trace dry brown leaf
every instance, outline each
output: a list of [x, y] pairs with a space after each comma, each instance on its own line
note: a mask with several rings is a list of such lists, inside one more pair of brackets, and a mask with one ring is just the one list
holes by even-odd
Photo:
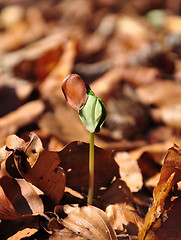
[[[44, 150], [40, 140], [36, 134], [31, 134], [31, 138], [29, 142], [26, 143], [14, 135], [7, 137], [7, 147], [10, 152], [14, 150], [15, 163], [17, 168], [22, 176], [28, 181], [43, 191], [47, 195], [57, 203], [59, 202], [64, 192], [65, 182], [65, 176], [63, 169], [65, 170], [67, 179], [67, 186], [80, 192], [87, 192], [88, 188], [88, 160], [89, 144], [77, 142], [73, 142], [68, 145], [62, 150], [58, 152], [52, 152]], [[114, 177], [119, 175], [118, 166], [114, 160], [112, 151], [107, 151], [97, 147], [95, 147], [95, 194], [97, 194], [101, 187], [107, 187], [113, 178]]]
[[72, 239], [75, 240], [85, 240], [85, 238], [81, 236], [79, 236], [75, 233], [67, 229], [65, 229], [58, 231], [59, 230], [54, 230], [52, 233], [52, 234], [49, 239], [50, 240], [63, 240], [61, 239], [68, 240]]
[[11, 240], [20, 239], [25, 237], [29, 237], [35, 233], [37, 232], [40, 227], [39, 218], [39, 216], [27, 216], [22, 218], [14, 220], [5, 220], [1, 221], [0, 225], [1, 239], [4, 240]]
[[157, 143], [144, 146], [130, 152], [130, 154], [132, 157], [132, 158], [137, 160], [143, 176], [146, 179], [151, 177], [159, 172], [159, 171], [165, 155], [167, 151], [168, 147], [170, 147], [170, 142], [165, 142], [161, 143]]
[[124, 180], [132, 192], [136, 192], [140, 190], [142, 188], [143, 184], [143, 179], [140, 168], [139, 168], [137, 160], [131, 156], [128, 152], [119, 152], [115, 154], [115, 160], [117, 163], [119, 167], [119, 172], [122, 179], [123, 180]]
[[125, 182], [120, 179], [117, 179], [117, 180], [113, 182], [111, 186], [107, 189], [103, 195], [101, 196], [106, 205], [106, 212], [108, 216], [109, 217], [114, 229], [126, 232], [130, 234], [131, 235], [136, 235], [138, 234], [138, 230], [142, 227], [143, 223], [142, 219], [139, 215], [135, 207], [135, 206], [132, 194], [130, 190], [127, 186]]
[[[61, 101], [57, 101], [56, 108], [54, 113], [48, 112], [44, 114], [38, 122], [40, 129], [50, 135], [54, 136], [60, 141], [65, 144], [78, 139], [83, 142], [89, 142], [89, 133], [82, 124], [76, 112], [74, 111], [64, 103]], [[141, 140], [129, 141], [124, 139], [120, 141], [114, 141], [116, 140], [109, 141], [105, 141], [104, 138], [110, 138], [110, 132], [106, 128], [102, 127], [101, 132], [95, 135], [95, 145], [102, 148], [110, 150], [114, 149], [118, 151], [135, 149], [146, 144], [145, 140]], [[73, 125], [75, 127], [69, 127]]]
[[64, 144], [55, 137], [51, 137], [49, 141], [48, 148], [48, 150], [53, 151], [60, 151], [64, 146]]
[[30, 135], [31, 139], [22, 150], [16, 149], [15, 150], [14, 154], [16, 166], [19, 171], [24, 178], [40, 189], [56, 203], [60, 201], [63, 195], [65, 186], [65, 174], [63, 170], [59, 165], [60, 164], [60, 160], [57, 152], [51, 152], [43, 149], [41, 141], [36, 134], [33, 133]]
[[57, 62], [62, 52], [62, 46], [54, 46], [54, 48], [50, 50], [45, 52], [38, 60], [36, 64], [35, 70], [37, 77], [39, 81], [43, 81], [53, 69], [56, 65]]
[[176, 129], [180, 130], [181, 128], [181, 104], [179, 101], [178, 103], [172, 104], [167, 105], [167, 106], [156, 109], [154, 109], [151, 111], [152, 117], [155, 122], [161, 122], [170, 127], [174, 129]]
[[25, 141], [14, 134], [11, 135], [9, 135], [6, 139], [6, 143], [5, 141], [6, 145], [5, 143], [8, 152], [11, 151], [9, 152], [13, 152], [14, 149], [23, 149], [25, 146]]
[[64, 78], [71, 73], [77, 52], [77, 41], [75, 38], [70, 40], [63, 46], [63, 52], [56, 65], [51, 72], [40, 86], [40, 91], [43, 98], [47, 99], [51, 102], [53, 103], [52, 100], [55, 99], [51, 97], [54, 96], [58, 96], [63, 97], [63, 93], [61, 96], [60, 89], [61, 85]]
[[[62, 36], [62, 33], [58, 33], [48, 36], [31, 44], [26, 47], [0, 56], [0, 60], [1, 60], [0, 64], [2, 67], [2, 69], [8, 70], [13, 72], [16, 76], [20, 76], [25, 78], [26, 79], [30, 78], [29, 77], [29, 76], [33, 76], [38, 78], [38, 80], [44, 79], [43, 76], [45, 76], [51, 71], [58, 59], [61, 55], [62, 53], [62, 49], [65, 36]], [[42, 69], [42, 64], [44, 64], [45, 69]], [[3, 76], [8, 74], [8, 72], [5, 72]], [[48, 54], [50, 58], [48, 61], [47, 56]], [[8, 78], [7, 81], [10, 82]]]
[[160, 164], [160, 166], [163, 162], [163, 158], [165, 155], [167, 151], [170, 146], [170, 142], [162, 142], [164, 143], [160, 143], [150, 144], [139, 148], [131, 151], [130, 153], [133, 158], [137, 160], [139, 160], [144, 154], [149, 156], [154, 162]]
[[94, 91], [96, 96], [97, 96], [103, 100], [103, 102], [108, 98], [110, 97], [113, 92], [119, 85], [124, 70], [122, 68], [118, 67], [116, 68], [114, 68], [109, 71], [101, 77], [92, 83], [90, 84], [90, 88]]
[[172, 104], [179, 103], [181, 100], [181, 84], [179, 83], [174, 82], [170, 80], [160, 81], [162, 80], [160, 80], [144, 86], [139, 87], [136, 89], [136, 93], [137, 93], [139, 98], [142, 103], [149, 105], [153, 104], [157, 106], [164, 106]]
[[138, 87], [141, 85], [145, 85], [150, 84], [158, 79], [159, 70], [155, 68], [146, 67], [142, 66], [138, 67], [127, 67], [123, 72], [122, 80], [131, 84]]
[[104, 239], [117, 240], [116, 235], [113, 229], [109, 219], [105, 212], [100, 209], [90, 205], [91, 206], [84, 206], [80, 208], [78, 207], [72, 207], [67, 205], [64, 208], [65, 213], [69, 215], [61, 221], [62, 225], [70, 230], [74, 232], [83, 237], [83, 239]]
[[[11, 26], [5, 31], [0, 34], [0, 40], [2, 43], [0, 47], [0, 52], [3, 53], [9, 50], [13, 50], [32, 41], [34, 41], [43, 36], [44, 35], [47, 28], [41, 14], [37, 8], [33, 7], [32, 7], [27, 10], [26, 15], [26, 19], [21, 19]], [[32, 16], [33, 13], [33, 18]]]
[[105, 124], [106, 128], [110, 130], [110, 134], [109, 135], [115, 140], [126, 139], [130, 139], [135, 137], [135, 135], [139, 134], [145, 131], [147, 128], [150, 121], [150, 118], [148, 113], [148, 109], [145, 108], [145, 106], [132, 97], [128, 96], [124, 93], [119, 93], [119, 89], [117, 95], [114, 99], [113, 97], [108, 100], [107, 99], [106, 105], [107, 115]]
[[21, 177], [15, 165], [13, 155], [13, 149], [23, 148], [21, 147], [25, 145], [25, 143], [23, 139], [21, 139], [15, 135], [10, 135], [12, 136], [8, 136], [5, 141], [5, 146], [0, 149], [0, 164], [1, 162], [0, 169], [0, 177], [6, 176], [11, 177], [9, 176], [16, 178], [21, 178]]
[[0, 218], [3, 219], [17, 219], [23, 217], [27, 215], [35, 215], [43, 213], [44, 209], [44, 207], [41, 199], [29, 184], [28, 182], [27, 182], [23, 179], [15, 179], [7, 176], [3, 176], [0, 180], [0, 212]]
[[20, 20], [19, 22], [15, 23], [15, 25], [14, 25], [8, 29], [0, 35], [0, 40], [2, 43], [0, 48], [0, 52], [3, 53], [9, 50], [11, 50], [16, 49], [16, 48], [21, 46], [22, 42], [23, 36], [27, 29], [27, 25], [24, 21]]
[[[166, 157], [165, 155], [164, 163], [162, 167], [161, 172], [160, 179], [153, 193], [154, 201], [154, 203], [152, 207], [147, 214], [145, 219], [145, 223], [139, 234], [139, 236], [140, 240], [145, 239], [149, 240], [150, 239], [159, 239], [157, 235], [157, 234], [164, 235], [163, 231], [167, 231], [167, 228], [164, 227], [167, 226], [167, 214], [171, 214], [172, 217], [173, 212], [172, 208], [178, 208], [173, 204], [175, 204], [174, 199], [172, 200], [170, 195], [169, 197], [169, 193], [175, 184], [181, 181], [181, 167], [180, 148], [176, 145], [172, 146], [174, 147], [169, 148]], [[176, 225], [175, 226], [171, 224], [170, 229], [171, 227], [171, 229], [179, 227]], [[166, 206], [167, 201], [169, 201], [170, 207]], [[178, 215], [175, 215], [175, 221], [178, 225], [178, 223], [176, 216]], [[163, 221], [162, 216], [166, 216], [166, 217], [165, 221]], [[177, 195], [178, 200], [179, 202], [179, 198]], [[177, 205], [177, 200], [176, 203]]]
[[[155, 240], [157, 239], [153, 232], [157, 229], [156, 228], [152, 230], [152, 227], [158, 218], [163, 214], [165, 203], [166, 198], [171, 190], [175, 183], [174, 179], [175, 175], [175, 173], [173, 173], [167, 180], [167, 181], [161, 184], [154, 189], [154, 204], [147, 214], [145, 218], [145, 222], [143, 227], [139, 233], [139, 239], [141, 240], [145, 239], [150, 240]], [[160, 223], [157, 227], [157, 228], [160, 227]]]
[[27, 103], [20, 107], [16, 110], [12, 112], [11, 112], [0, 119], [0, 134], [1, 138], [7, 136], [16, 132], [19, 128], [31, 123], [42, 114], [45, 108], [45, 106], [42, 100], [36, 100]]
[[5, 176], [16, 178], [22, 178], [17, 169], [15, 165], [13, 155], [5, 150], [5, 157], [4, 155], [3, 161], [0, 166], [0, 178], [4, 177]]
[[162, 215], [162, 216], [161, 220], [160, 218], [156, 220], [152, 227], [152, 232], [150, 231], [147, 236], [151, 238], [149, 239], [153, 239], [153, 235], [156, 239], [169, 239], [176, 240], [180, 239], [181, 233], [180, 223], [181, 205], [181, 196], [180, 192], [177, 196], [177, 194], [173, 195], [173, 197], [170, 197], [170, 199], [166, 201], [166, 206]]
[[38, 231], [38, 228], [32, 228], [32, 227], [31, 225], [28, 229], [28, 227], [23, 229], [24, 230], [21, 230], [14, 234], [10, 237], [6, 240], [10, 240], [21, 239], [27, 237], [27, 238], [30, 237]]
[[[88, 166], [89, 148], [89, 144], [80, 142], [72, 142], [66, 146], [63, 150], [58, 153], [61, 160], [61, 165], [64, 169], [66, 173], [67, 178], [66, 183], [67, 186], [80, 192], [87, 192], [88, 188]], [[95, 146], [95, 186], [94, 190], [96, 195], [101, 187], [108, 186], [113, 178], [114, 176], [118, 176], [119, 174], [118, 166], [114, 160], [112, 152], [104, 150]]]
[[[124, 41], [125, 41], [125, 45], [127, 45], [130, 51], [131, 48], [138, 49], [143, 46], [148, 39], [149, 34], [148, 27], [145, 26], [138, 16], [134, 16], [134, 17], [127, 15], [120, 15], [118, 18], [116, 26], [116, 33], [119, 37], [121, 34], [121, 40]], [[134, 29], [134, 31], [131, 30]]]
[[150, 190], [151, 193], [153, 190], [157, 185], [160, 178], [160, 172], [159, 172], [149, 178], [145, 180], [144, 186], [145, 185], [146, 186], [148, 190]]
[[175, 184], [181, 181], [181, 148], [174, 144], [174, 146], [168, 149], [167, 155], [165, 157], [163, 166], [161, 170], [161, 174], [160, 179], [158, 183], [158, 185], [162, 185], [161, 184], [166, 182], [173, 173], [175, 173], [175, 177], [174, 178]]
[[[44, 113], [38, 122], [38, 124], [41, 130], [42, 131], [54, 136], [63, 143], [65, 143], [62, 145], [64, 145], [70, 142], [79, 140], [80, 141], [85, 142], [89, 142], [89, 133], [85, 128], [80, 120], [77, 113], [73, 110], [64, 102], [60, 99], [56, 98], [54, 100], [55, 109], [54, 113], [50, 112]], [[96, 133], [95, 138], [95, 145], [96, 145], [102, 148], [107, 148], [111, 150], [115, 148], [127, 148], [127, 145], [131, 148], [141, 144], [142, 146], [143, 142], [141, 142], [135, 143], [135, 145], [131, 143], [133, 142], [124, 143], [123, 141], [123, 144], [119, 142], [108, 142], [108, 143], [100, 138], [100, 133], [98, 136]], [[62, 97], [60, 93], [60, 88], [59, 91], [59, 97]], [[101, 132], [102, 133], [103, 132], [103, 128]], [[69, 126], [74, 126], [72, 127]]]
[[[38, 123], [39, 126], [42, 131], [49, 133], [49, 134], [54, 136], [65, 144], [78, 139], [81, 141], [88, 142], [89, 140], [89, 132], [85, 129], [78, 116], [77, 112], [73, 111], [65, 102], [60, 101], [56, 101], [56, 106], [57, 106], [54, 113], [50, 112], [45, 113], [40, 119]], [[96, 135], [95, 138], [95, 144], [97, 143], [96, 140]], [[74, 126], [75, 127], [70, 127], [70, 126]], [[59, 88], [59, 92], [60, 94], [60, 90]]]

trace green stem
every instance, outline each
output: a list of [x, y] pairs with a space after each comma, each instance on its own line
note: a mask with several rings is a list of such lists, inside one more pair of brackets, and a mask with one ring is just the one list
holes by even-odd
[[90, 139], [89, 156], [89, 185], [88, 196], [87, 203], [88, 205], [92, 205], [93, 200], [94, 188], [94, 133], [90, 133]]

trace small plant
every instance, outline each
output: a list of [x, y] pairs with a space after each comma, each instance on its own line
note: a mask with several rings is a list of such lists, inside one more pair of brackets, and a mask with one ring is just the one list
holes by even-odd
[[72, 74], [67, 76], [64, 80], [62, 84], [62, 90], [67, 102], [73, 109], [77, 111], [80, 118], [82, 122], [85, 127], [90, 133], [90, 137], [89, 158], [89, 184], [88, 197], [87, 204], [92, 205], [94, 189], [94, 132], [98, 133], [104, 122], [106, 117], [106, 110], [102, 101], [102, 100], [95, 96], [94, 92], [90, 88], [82, 79], [78, 74]]

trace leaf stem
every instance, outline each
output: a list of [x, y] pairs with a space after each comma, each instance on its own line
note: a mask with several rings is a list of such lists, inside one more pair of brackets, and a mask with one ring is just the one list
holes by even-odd
[[88, 205], [92, 205], [94, 192], [94, 132], [92, 133], [90, 133], [90, 139], [89, 156], [89, 185], [88, 196], [87, 203]]

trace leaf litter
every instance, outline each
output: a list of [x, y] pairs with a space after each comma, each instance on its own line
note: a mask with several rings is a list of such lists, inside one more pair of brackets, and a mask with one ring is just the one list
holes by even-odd
[[[103, 0], [93, 1], [89, 0], [61, 1], [14, 1], [1, 1], [0, 20], [0, 174], [0, 239], [147, 239], [180, 239], [180, 228], [181, 166], [180, 162], [181, 142], [180, 99], [181, 94], [180, 83], [180, 17], [178, 0], [168, 1], [125, 1]], [[89, 135], [74, 112], [66, 105], [64, 97], [60, 89], [64, 78], [71, 73], [79, 74], [90, 86], [97, 96], [101, 98], [105, 104], [107, 112], [107, 119], [100, 133], [95, 136], [95, 184], [93, 206], [86, 206], [88, 186], [88, 163]]]

